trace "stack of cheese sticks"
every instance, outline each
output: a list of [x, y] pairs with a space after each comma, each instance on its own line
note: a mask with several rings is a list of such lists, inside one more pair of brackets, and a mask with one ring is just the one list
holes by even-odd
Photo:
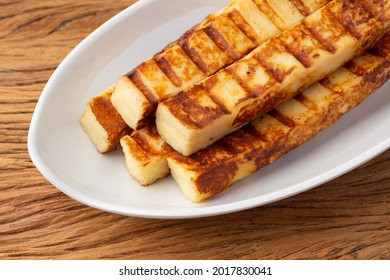
[[148, 185], [171, 173], [185, 195], [196, 203], [230, 187], [234, 181], [248, 176], [314, 136], [360, 103], [388, 80], [390, 63], [389, 4], [387, 0], [363, 1], [341, 0], [326, 1], [250, 0], [235, 0], [191, 29], [175, 42], [171, 43], [160, 52], [118, 79], [117, 83], [89, 101], [80, 122], [99, 151], [103, 153], [111, 151], [120, 144], [125, 155], [125, 165], [130, 174], [142, 185]]

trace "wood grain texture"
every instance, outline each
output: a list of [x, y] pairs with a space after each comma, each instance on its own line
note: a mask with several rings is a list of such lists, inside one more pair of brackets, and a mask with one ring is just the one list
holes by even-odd
[[154, 220], [120, 216], [90, 208], [71, 199], [57, 190], [39, 173], [30, 160], [27, 150], [27, 134], [32, 114], [43, 87], [60, 62], [80, 41], [101, 24], [136, 1], [132, 0], [87, 0], [83, 1], [69, 0], [20, 1], [0, 0], [0, 255], [0, 259], [390, 259], [390, 151], [386, 152], [357, 169], [339, 178], [305, 193], [262, 207], [223, 216], [188, 220]]

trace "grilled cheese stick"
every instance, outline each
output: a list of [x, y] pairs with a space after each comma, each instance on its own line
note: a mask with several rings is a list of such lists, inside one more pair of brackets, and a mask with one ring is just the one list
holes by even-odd
[[388, 31], [389, 21], [383, 18], [377, 8], [383, 5], [382, 10], [387, 9], [390, 5], [388, 1], [379, 1], [364, 8], [359, 1], [345, 0], [334, 0], [302, 21], [269, 40], [253, 51], [247, 56], [215, 74], [173, 96], [159, 104], [156, 114], [156, 124], [159, 133], [173, 148], [184, 155], [189, 155], [208, 146], [224, 136], [238, 129], [250, 121], [273, 108], [278, 104], [292, 97], [302, 89], [326, 76], [371, 45], [379, 38]]
[[[149, 85], [159, 91], [176, 91], [175, 87], [184, 87], [205, 77], [203, 70], [207, 73], [214, 72], [227, 62], [220, 63], [222, 56], [229, 57], [213, 40], [212, 36], [207, 34], [221, 33], [218, 44], [224, 44], [224, 40], [230, 41], [229, 45], [235, 45], [229, 51], [233, 53], [237, 49], [240, 53], [250, 46], [244, 44], [239, 35], [246, 34], [255, 44], [259, 44], [280, 31], [268, 16], [277, 16], [286, 18], [286, 26], [300, 19], [300, 14], [307, 15], [325, 4], [329, 0], [307, 0], [303, 3], [299, 0], [294, 2], [295, 7], [287, 0], [256, 1], [264, 10], [267, 6], [267, 13], [262, 13], [253, 1], [234, 0], [224, 8], [210, 15], [199, 24], [190, 29], [175, 42], [165, 47], [162, 51], [140, 65], [131, 73], [117, 80], [115, 96], [110, 100], [116, 105], [113, 109], [111, 102], [107, 101], [106, 94], [102, 93], [99, 97], [94, 97], [88, 105], [82, 119], [83, 128], [88, 133], [98, 150], [103, 153], [111, 151], [118, 145], [120, 132], [107, 131], [97, 120], [109, 120], [111, 115], [114, 114], [111, 123], [112, 127], [123, 127], [123, 120], [119, 119], [114, 110], [118, 110], [128, 123], [138, 128], [148, 125], [149, 121], [145, 114], [154, 111], [155, 107], [149, 101], [157, 102], [152, 93], [142, 86], [138, 87], [129, 79], [128, 75], [133, 75], [134, 80], [142, 84], [145, 79], [150, 81]], [[276, 2], [280, 3], [285, 8], [290, 8], [287, 12], [277, 6]], [[91, 111], [90, 105], [95, 103], [95, 109], [99, 103], [98, 110]], [[137, 124], [127, 121], [130, 119], [138, 119]], [[107, 89], [112, 97], [113, 86]], [[235, 34], [229, 34], [230, 30], [236, 30]], [[145, 91], [150, 99], [145, 99]], [[110, 137], [106, 136], [111, 133]]]
[[[125, 154], [127, 168], [130, 174], [137, 174], [132, 176], [143, 185], [151, 184], [160, 178], [166, 177], [170, 172], [167, 162], [168, 154], [174, 150], [167, 144], [163, 144], [162, 139], [156, 132], [156, 128], [151, 126], [142, 129], [138, 132], [133, 133], [133, 136], [125, 136], [126, 141], [121, 141], [122, 147]], [[346, 68], [357, 75], [369, 80], [375, 80], [376, 73], [375, 69], [382, 69], [378, 66], [383, 65], [382, 60], [390, 61], [390, 35], [387, 35], [379, 41], [376, 46], [372, 48], [363, 55], [355, 58], [346, 64]], [[327, 100], [322, 93], [329, 93], [323, 90], [318, 84], [306, 90], [306, 92], [298, 96], [298, 100], [310, 109], [313, 105], [308, 98], [304, 98], [304, 94], [309, 92], [312, 99], [317, 103], [323, 107], [327, 106]], [[340, 110], [347, 112], [349, 104], [345, 104], [346, 107]], [[135, 136], [140, 132], [141, 136]], [[212, 148], [206, 148], [205, 151], [208, 150]], [[152, 144], [157, 142], [159, 145]], [[195, 158], [196, 155], [190, 156]], [[153, 172], [148, 171], [153, 169]], [[131, 139], [133, 137], [136, 139]]]
[[159, 102], [198, 82], [242, 57], [263, 42], [291, 26], [327, 3], [330, 0], [297, 0], [293, 1], [285, 0], [234, 0], [228, 5], [186, 33], [177, 41], [170, 44], [159, 53], [148, 59], [129, 72], [118, 79], [115, 90], [111, 98], [113, 104], [126, 123], [132, 128], [137, 129], [144, 127], [150, 115], [154, 113]]
[[228, 188], [236, 181], [252, 174], [260, 168], [273, 162], [286, 153], [315, 136], [322, 130], [334, 123], [344, 114], [354, 108], [390, 78], [390, 62], [389, 58], [390, 48], [384, 49], [379, 42], [378, 48], [387, 53], [387, 57], [379, 57], [368, 53], [351, 61], [323, 80], [309, 87], [294, 98], [282, 103], [273, 110], [203, 150], [196, 153], [191, 156], [184, 156], [177, 152], [171, 152], [168, 157], [168, 163], [174, 178], [186, 196], [194, 202], [199, 202]]
[[86, 106], [83, 114], [80, 120], [80, 123], [85, 132], [86, 132], [98, 151], [101, 153], [106, 153], [116, 149], [122, 136], [129, 134], [132, 131], [123, 120], [112, 105], [110, 98], [114, 89], [114, 86], [110, 86], [99, 95], [91, 99]]

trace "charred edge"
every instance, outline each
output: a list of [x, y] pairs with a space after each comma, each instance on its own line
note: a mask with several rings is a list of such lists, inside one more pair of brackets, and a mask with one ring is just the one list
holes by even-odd
[[[344, 0], [341, 6], [341, 10], [336, 14], [331, 11], [330, 12], [338, 19], [341, 24], [351, 35], [357, 39], [360, 39], [363, 35], [357, 30], [356, 26], [361, 24], [367, 22], [372, 16], [371, 12], [358, 5], [357, 1], [353, 1], [349, 0], [349, 2]], [[350, 18], [347, 16], [352, 13], [357, 13], [358, 17]], [[356, 20], [359, 16], [361, 19], [357, 21]]]
[[381, 21], [385, 21], [385, 5], [382, 0], [367, 0], [365, 1], [359, 1], [359, 5], [363, 8], [368, 12], [370, 13], [379, 20]]
[[330, 77], [331, 76], [328, 76], [319, 81], [319, 84], [334, 94], [340, 94], [342, 93], [344, 89], [339, 86], [338, 86], [331, 82]]
[[297, 124], [291, 119], [285, 116], [275, 109], [268, 112], [268, 114], [276, 119], [284, 125], [289, 127], [292, 128]]
[[233, 179], [235, 175], [238, 170], [237, 164], [233, 162], [229, 162], [227, 163], [223, 163], [212, 168], [203, 173], [197, 178], [195, 182], [197, 186], [197, 188], [200, 193], [215, 194], [221, 192], [229, 187], [232, 183]]
[[164, 149], [166, 149], [168, 157], [174, 161], [180, 163], [181, 166], [186, 165], [185, 168], [190, 171], [193, 171], [197, 169], [199, 164], [200, 163], [193, 159], [193, 155], [189, 156], [185, 156], [182, 154], [173, 149], [168, 143], [164, 143]]
[[310, 11], [308, 7], [306, 7], [304, 3], [300, 0], [290, 0], [290, 1], [299, 11], [303, 16], [308, 17], [306, 16], [310, 15]]
[[350, 61], [349, 61], [345, 64], [342, 66], [345, 68], [349, 71], [356, 75], [361, 76], [363, 75], [365, 71], [364, 67], [362, 67], [357, 64], [352, 60]]
[[222, 145], [225, 150], [232, 154], [236, 154], [245, 151], [247, 154], [246, 158], [248, 159], [251, 155], [250, 151], [254, 150], [256, 145], [254, 144], [257, 140], [266, 141], [263, 134], [256, 129], [253, 125], [247, 124], [215, 143]]
[[[390, 79], [390, 61], [387, 59], [381, 59], [382, 57], [378, 56], [379, 60], [376, 64], [365, 71], [362, 76], [364, 81], [363, 83], [366, 87], [366, 89], [361, 91], [372, 92], [373, 92], [382, 85], [388, 80]], [[383, 50], [388, 52], [390, 49], [388, 46], [384, 46]], [[381, 44], [380, 46], [377, 47], [381, 48], [382, 46]]]
[[184, 40], [183, 41], [180, 45], [183, 50], [186, 54], [192, 61], [204, 74], [208, 75], [210, 73], [206, 64], [203, 60], [202, 58], [196, 50], [192, 48], [188, 45], [188, 38]]
[[220, 33], [219, 30], [212, 25], [208, 25], [204, 30], [205, 32], [209, 37], [217, 46], [219, 48], [224, 52], [228, 54], [231, 59], [236, 60], [240, 58], [237, 52], [236, 51]]
[[349, 71], [358, 76], [363, 76], [367, 71], [370, 67], [373, 67], [373, 65], [382, 64], [386, 62], [386, 59], [380, 56], [376, 56], [369, 53], [367, 53], [363, 55], [363, 56], [367, 62], [362, 65], [360, 64], [354, 59], [346, 63], [343, 67], [347, 69]]
[[90, 101], [90, 106], [93, 113], [96, 117], [98, 121], [107, 131], [115, 132], [121, 131], [128, 128], [127, 124], [123, 120], [120, 115], [117, 111], [113, 106], [109, 98], [101, 97], [93, 99], [91, 103]]
[[111, 139], [110, 143], [111, 143], [108, 148], [108, 151], [106, 152], [112, 151], [117, 149], [120, 144], [120, 139], [125, 136], [131, 134], [133, 130], [129, 127], [126, 127], [117, 134], [115, 134], [108, 137]]
[[271, 110], [278, 104], [286, 100], [285, 99], [284, 94], [276, 94], [273, 92], [269, 92], [264, 95], [262, 99], [256, 99], [251, 103], [241, 108], [237, 116], [233, 122], [233, 127], [238, 127], [249, 122], [251, 120]]
[[385, 60], [384, 62], [370, 71], [369, 71], [363, 75], [364, 82], [373, 86], [376, 88], [385, 83], [390, 77], [390, 71], [388, 70], [390, 67], [390, 62], [389, 60]]
[[99, 97], [90, 102], [90, 107], [97, 120], [102, 127], [106, 130], [109, 144], [106, 149], [106, 150], [101, 153], [107, 153], [114, 150], [118, 147], [120, 139], [124, 136], [131, 133], [132, 129], [129, 127], [127, 125], [113, 106], [110, 100], [104, 97]]
[[256, 33], [253, 28], [237, 10], [234, 10], [230, 12], [228, 16], [239, 29], [253, 42], [257, 42], [257, 37]]
[[147, 135], [151, 138], [155, 139], [159, 139], [162, 137], [159, 134], [155, 125], [155, 122], [153, 122], [153, 124], [149, 126], [148, 125], [147, 131]]
[[165, 75], [176, 87], [180, 87], [182, 85], [182, 81], [176, 74], [172, 68], [170, 63], [166, 60], [167, 59], [163, 56], [156, 57], [155, 55], [154, 60], [157, 65]]
[[[212, 121], [219, 118], [226, 113], [220, 109], [217, 103], [218, 108], [204, 107], [200, 105], [195, 101], [191, 99], [191, 96], [195, 94], [199, 91], [205, 90], [201, 84], [198, 84], [178, 93], [172, 98], [168, 99], [164, 102], [171, 114], [175, 116], [180, 122], [188, 127], [195, 129], [201, 129], [206, 126]], [[195, 117], [188, 117], [193, 116]]]
[[[367, 49], [377, 44], [382, 38], [386, 35], [382, 33], [383, 30], [382, 27], [376, 27], [370, 32], [376, 34], [376, 36], [369, 36], [368, 40], [364, 41], [362, 45], [355, 53], [355, 55], [358, 55], [364, 53], [366, 49]], [[390, 54], [388, 50], [387, 52], [387, 56], [384, 56], [388, 59], [390, 58]], [[388, 28], [387, 28], [387, 33], [390, 29]]]
[[156, 106], [158, 103], [158, 101], [154, 95], [149, 89], [143, 82], [142, 79], [139, 74], [137, 68], [135, 68], [135, 69], [126, 74], [126, 75], [133, 83], [144, 95], [150, 103]]
[[279, 137], [284, 135], [280, 134], [275, 141], [269, 142], [271, 141], [263, 141], [264, 145], [265, 143], [265, 148], [261, 149], [257, 149], [255, 152], [254, 163], [255, 161], [256, 170], [258, 170], [263, 167], [267, 166], [275, 161], [288, 151], [291, 146], [291, 142], [290, 144], [286, 139], [286, 137]]
[[[331, 41], [327, 40], [322, 37], [323, 30], [317, 30], [314, 28], [308, 25], [308, 23], [304, 20], [302, 23], [310, 33], [324, 48], [324, 49], [333, 54], [337, 52], [337, 48], [334, 44], [333, 40]], [[322, 15], [330, 19], [330, 20], [333, 24], [337, 25], [342, 28], [343, 32], [339, 36], [343, 35], [347, 33], [348, 33], [340, 22], [334, 14], [328, 9], [322, 9], [321, 11]]]
[[158, 106], [154, 106], [153, 108], [148, 111], [147, 112], [143, 118], [137, 122], [137, 126], [134, 128], [137, 130], [139, 130], [143, 128], [148, 126], [156, 124], [155, 123], [155, 115], [157, 107]]
[[375, 46], [369, 49], [368, 52], [373, 55], [388, 59], [390, 59], [390, 34], [386, 34], [388, 35], [384, 35], [384, 36], [381, 40], [381, 45], [379, 46]]
[[[254, 57], [260, 64], [278, 83], [282, 83], [287, 76], [290, 75], [294, 68], [291, 68], [287, 71], [281, 70], [277, 64], [275, 68], [274, 65], [270, 65], [267, 60], [268, 56], [268, 54], [277, 51], [281, 53], [284, 52], [294, 55], [284, 47], [283, 43], [276, 37], [275, 37], [271, 39], [274, 43], [271, 43], [259, 53], [254, 56]], [[281, 49], [277, 49], [278, 46]]]

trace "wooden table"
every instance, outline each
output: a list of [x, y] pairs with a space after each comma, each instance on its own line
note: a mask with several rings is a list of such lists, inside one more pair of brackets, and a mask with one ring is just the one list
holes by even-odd
[[27, 151], [27, 135], [32, 114], [43, 87], [61, 60], [88, 34], [111, 17], [136, 1], [132, 0], [60, 0], [26, 1], [0, 0], [0, 227], [0, 259], [236, 259], [390, 259], [390, 151], [386, 152], [359, 168], [335, 180], [300, 195], [262, 207], [223, 216], [199, 219], [177, 220], [156, 220], [127, 217], [108, 213], [85, 206], [61, 193], [46, 180], [33, 165]]

